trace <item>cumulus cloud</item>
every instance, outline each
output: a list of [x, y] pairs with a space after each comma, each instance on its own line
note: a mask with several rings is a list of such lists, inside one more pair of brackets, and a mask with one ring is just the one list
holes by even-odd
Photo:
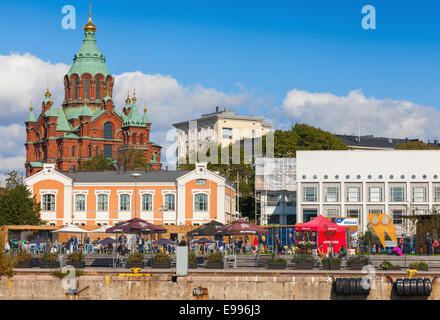
[[[13, 169], [24, 170], [25, 154], [24, 144], [25, 140], [25, 131], [24, 122], [27, 116], [31, 100], [34, 107], [34, 113], [37, 118], [41, 110], [41, 104], [47, 87], [49, 87], [56, 107], [60, 107], [64, 97], [63, 78], [70, 66], [63, 63], [50, 63], [28, 53], [23, 54], [13, 53], [8, 55], [0, 55], [0, 69], [2, 73], [0, 77], [0, 135], [4, 138], [0, 142], [0, 173]], [[241, 87], [237, 87], [238, 92], [225, 93], [212, 88], [206, 88], [199, 84], [184, 86], [171, 76], [156, 74], [145, 74], [139, 71], [115, 75], [114, 100], [116, 108], [119, 112], [125, 103], [127, 93], [130, 89], [130, 97], [135, 87], [138, 107], [141, 114], [146, 103], [149, 117], [152, 123], [152, 134], [151, 139], [155, 142], [164, 146], [164, 156], [167, 148], [172, 142], [166, 139], [168, 131], [173, 129], [172, 123], [188, 120], [198, 117], [203, 113], [214, 111], [215, 106], [233, 106], [238, 107], [244, 104], [252, 102], [251, 96]], [[169, 165], [175, 164], [172, 160]]]
[[361, 90], [352, 91], [346, 96], [339, 96], [329, 93], [315, 93], [294, 89], [287, 93], [280, 110], [280, 122], [286, 123], [285, 119], [308, 124], [336, 133], [347, 134], [357, 133], [358, 120], [360, 124], [361, 135], [372, 135], [394, 138], [409, 138], [434, 139], [440, 136], [438, 125], [440, 121], [440, 112], [435, 108], [418, 104], [404, 100], [376, 99], [372, 97], [366, 97]]

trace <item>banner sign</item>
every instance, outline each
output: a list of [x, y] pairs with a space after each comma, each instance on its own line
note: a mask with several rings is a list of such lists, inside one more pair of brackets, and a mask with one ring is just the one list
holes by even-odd
[[356, 218], [337, 218], [336, 220], [336, 224], [342, 226], [357, 226], [358, 224], [358, 219]]

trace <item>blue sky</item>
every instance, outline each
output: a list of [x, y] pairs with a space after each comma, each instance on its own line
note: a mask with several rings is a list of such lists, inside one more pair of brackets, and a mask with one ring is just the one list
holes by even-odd
[[[440, 139], [440, 92], [438, 88], [440, 65], [440, 2], [429, 0], [412, 1], [382, 0], [325, 0], [253, 1], [246, 0], [194, 1], [105, 1], [93, 1], [93, 20], [98, 28], [96, 36], [99, 48], [106, 57], [109, 71], [116, 76], [114, 100], [120, 111], [128, 90], [136, 89], [139, 105], [148, 105], [153, 141], [165, 145], [166, 136], [173, 123], [196, 118], [204, 113], [213, 111], [216, 105], [233, 108], [241, 114], [264, 116], [272, 122], [274, 128], [287, 128], [297, 122], [310, 124], [331, 132], [349, 134], [356, 133], [359, 125], [361, 133], [396, 138]], [[63, 96], [63, 77], [83, 40], [83, 25], [88, 21], [89, 1], [19, 1], [1, 0], [0, 6], [0, 135], [9, 137], [0, 141], [0, 173], [12, 169], [23, 170], [25, 131], [24, 125], [30, 100], [36, 106], [40, 106], [47, 83], [51, 88], [56, 106], [60, 106]], [[62, 7], [70, 4], [76, 8], [76, 31], [61, 28]], [[376, 10], [376, 30], [364, 30], [361, 26], [364, 5], [373, 5]], [[36, 107], [36, 117], [42, 111]]]
[[[280, 104], [287, 91], [294, 87], [308, 91], [327, 92], [342, 95], [351, 90], [362, 88], [365, 95], [380, 98], [405, 99], [439, 108], [440, 90], [436, 90], [439, 71], [440, 44], [440, 3], [436, 1], [376, 1], [366, 0], [328, 1], [160, 1], [93, 1], [93, 18], [98, 27], [99, 48], [107, 57], [109, 69], [114, 73], [140, 70], [147, 73], [159, 73], [173, 76], [184, 84], [197, 83], [227, 91], [235, 89], [238, 82], [256, 94], [270, 96], [269, 104]], [[2, 1], [0, 5], [0, 36], [2, 43], [0, 54], [29, 52], [45, 60], [70, 64], [82, 38], [82, 32], [61, 29], [61, 7], [68, 3], [76, 7], [78, 30], [87, 21], [88, 3], [83, 1]], [[368, 3], [374, 5], [377, 11], [377, 29], [366, 31], [361, 28], [361, 8]]]

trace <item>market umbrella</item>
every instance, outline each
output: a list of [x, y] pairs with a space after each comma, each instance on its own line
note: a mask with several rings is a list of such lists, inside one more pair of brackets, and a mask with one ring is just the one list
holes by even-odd
[[268, 230], [264, 228], [258, 226], [250, 222], [243, 219], [239, 219], [229, 224], [219, 228], [216, 232], [216, 234], [227, 235], [233, 235], [254, 234], [252, 235], [259, 234], [267, 234]]
[[103, 246], [107, 246], [106, 245], [115, 243], [116, 241], [115, 239], [108, 237], [110, 238], [107, 238], [101, 241], [101, 245]]
[[114, 226], [107, 229], [106, 230], [107, 233], [166, 233], [167, 229], [157, 225], [148, 222], [142, 219], [138, 218], [134, 218], [127, 221], [118, 224]]
[[165, 245], [173, 245], [177, 244], [175, 242], [168, 239], [160, 239], [156, 241], [154, 241], [154, 243], [158, 243], [157, 244], [162, 246]]
[[200, 244], [215, 243], [215, 241], [210, 239], [204, 238], [199, 238], [201, 239], [192, 240], [191, 243]]
[[63, 233], [61, 232], [68, 233], [87, 233], [90, 231], [87, 231], [76, 226], [72, 225], [68, 225], [62, 228], [50, 232], [55, 233]]
[[224, 226], [224, 224], [214, 220], [212, 220], [212, 221], [201, 226], [200, 227], [188, 232], [187, 236], [191, 237], [200, 236], [213, 236], [220, 227]]

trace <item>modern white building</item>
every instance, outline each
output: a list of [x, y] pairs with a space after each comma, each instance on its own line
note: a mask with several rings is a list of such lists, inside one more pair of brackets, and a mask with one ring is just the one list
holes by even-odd
[[408, 208], [415, 208], [418, 214], [428, 214], [432, 209], [440, 204], [440, 151], [430, 150], [395, 150], [377, 151], [351, 150], [347, 151], [297, 151], [297, 223], [306, 222], [319, 214], [329, 217], [348, 217], [359, 218], [360, 231], [366, 231], [368, 224], [368, 214], [385, 212], [393, 218], [398, 236], [402, 233], [402, 217], [406, 212]]
[[265, 118], [254, 117], [238, 115], [233, 111], [229, 109], [220, 110], [216, 106], [216, 111], [212, 113], [202, 115], [202, 117], [197, 119], [173, 124], [176, 129], [177, 156], [179, 160], [192, 151], [199, 152], [203, 150], [207, 144], [214, 143], [217, 145], [227, 146], [247, 139], [253, 139], [260, 138], [266, 134], [272, 126], [266, 122]]

